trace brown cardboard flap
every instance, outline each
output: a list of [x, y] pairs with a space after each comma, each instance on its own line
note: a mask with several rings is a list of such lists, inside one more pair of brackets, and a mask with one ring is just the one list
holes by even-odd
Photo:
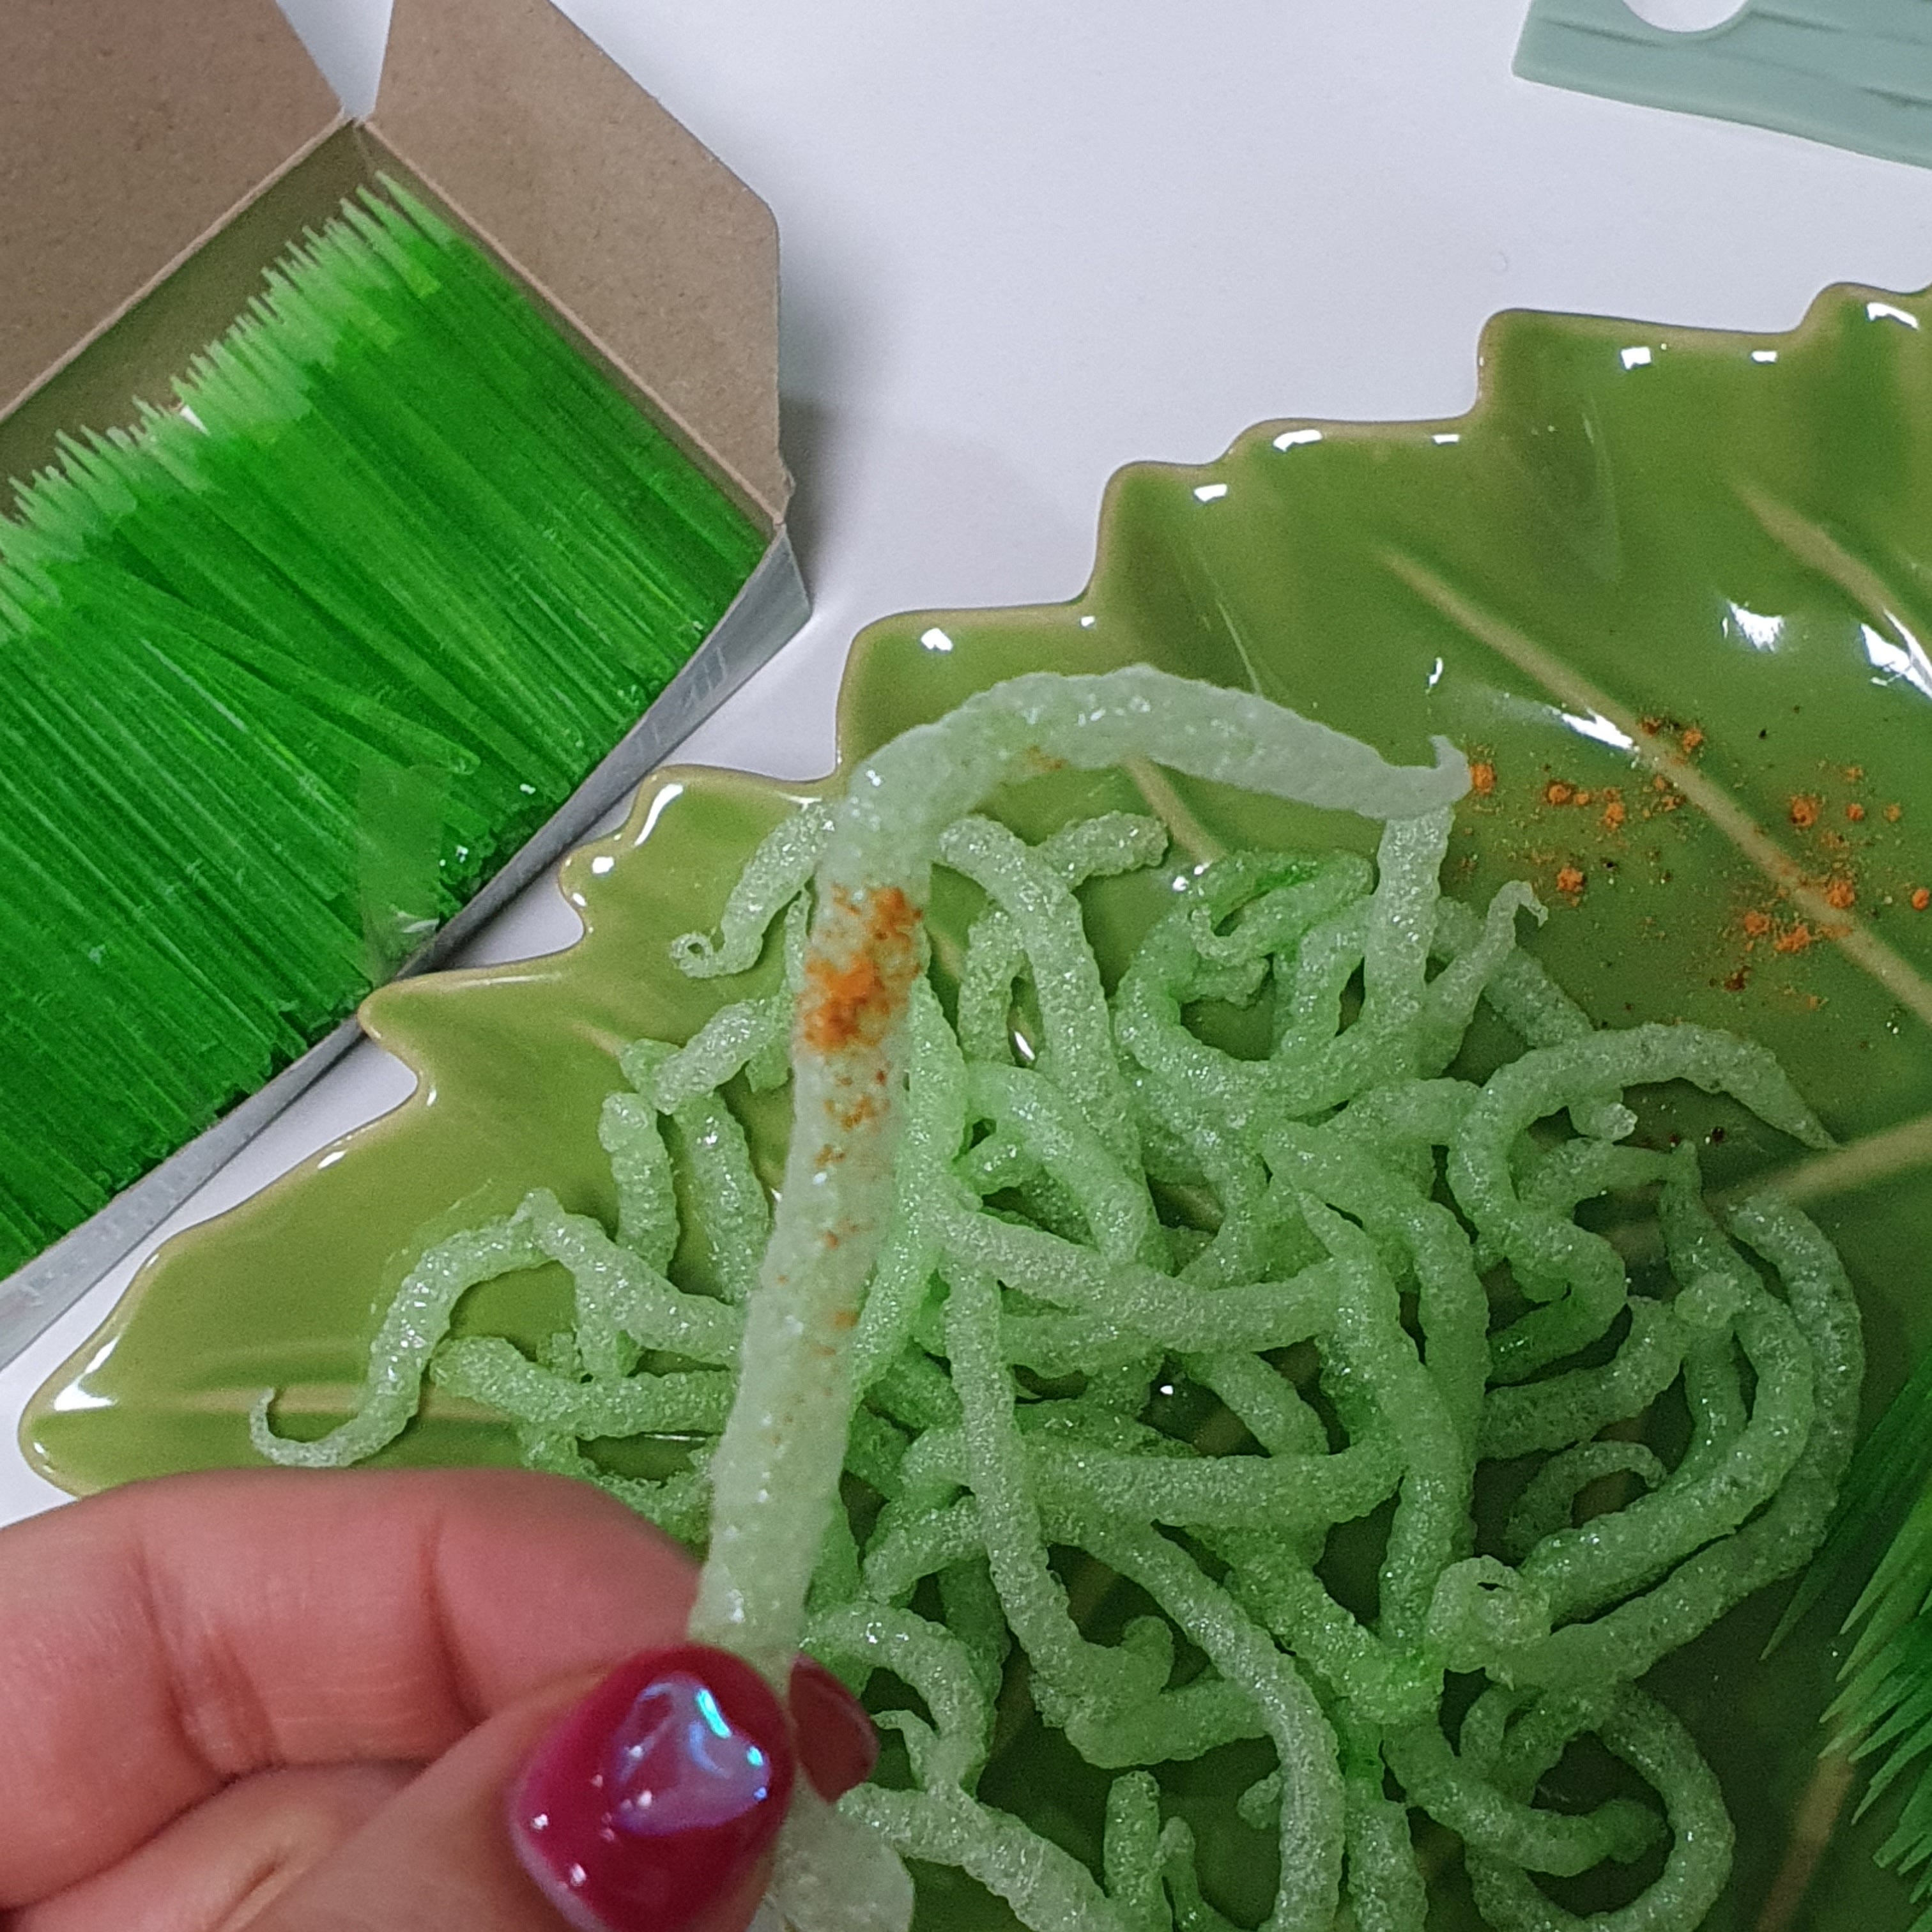
[[272, 0], [0, 0], [0, 415], [74, 356], [238, 208], [316, 144], [340, 118], [339, 105]]
[[370, 130], [702, 448], [776, 525], [790, 487], [778, 452], [776, 379], [778, 244], [774, 218], [760, 200], [546, 0], [395, 0], [387, 58]]

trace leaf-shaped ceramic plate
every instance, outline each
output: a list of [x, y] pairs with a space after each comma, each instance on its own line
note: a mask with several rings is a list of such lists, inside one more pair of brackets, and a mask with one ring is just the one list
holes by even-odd
[[[1492, 325], [1478, 408], [1442, 424], [1267, 428], [1204, 469], [1133, 468], [1112, 484], [1091, 589], [1070, 607], [891, 620], [861, 640], [844, 690], [841, 742], [848, 758], [1016, 671], [1149, 662], [1266, 693], [1412, 761], [1445, 732], [1478, 760], [1479, 790], [1462, 807], [1450, 884], [1469, 895], [1525, 875], [1553, 908], [1535, 946], [1602, 1021], [1694, 1018], [1750, 1031], [1780, 1054], [1845, 1146], [1796, 1168], [1792, 1184], [1846, 1253], [1868, 1310], [1878, 1402], [1924, 1338], [1932, 1227], [1932, 914], [1916, 900], [1932, 877], [1932, 304], [1837, 292], [1787, 338], [1745, 338], [1520, 314]], [[776, 786], [688, 770], [649, 783], [626, 829], [572, 859], [564, 881], [589, 930], [570, 952], [524, 964], [394, 986], [368, 1002], [368, 1030], [420, 1074], [416, 1096], [224, 1218], [177, 1239], [150, 1262], [111, 1324], [42, 1392], [24, 1424], [28, 1454], [57, 1482], [84, 1490], [148, 1472], [249, 1460], [244, 1414], [261, 1388], [288, 1389], [281, 1413], [320, 1430], [340, 1415], [383, 1300], [428, 1238], [508, 1208], [534, 1184], [606, 1216], [614, 1205], [594, 1127], [620, 1042], [644, 1034], [683, 1036], [728, 991], [680, 977], [664, 943], [712, 920], [743, 854], [787, 803]], [[1717, 1764], [1741, 1820], [1738, 1873], [1716, 1924], [1883, 1928], [1907, 1922], [1904, 1891], [1869, 1862], [1880, 1820], [1832, 1832], [1832, 1792], [1814, 1782], [1816, 1722], [1833, 1664], [1822, 1622], [1762, 1666], [1772, 1600], [1748, 1606], [1658, 1672]], [[1646, 1127], [1703, 1137], [1718, 1187], [1786, 1163], [1791, 1149], [1688, 1090], [1662, 1096]], [[1368, 837], [1368, 830], [1181, 784], [1172, 801], [1220, 841]], [[393, 1456], [416, 1462], [508, 1460], [506, 1435], [487, 1414], [436, 1402]], [[464, 1322], [535, 1342], [562, 1311], [560, 1285], [533, 1273], [477, 1293]], [[1058, 778], [1011, 795], [1008, 816], [1036, 836], [1080, 801], [1135, 802], [1120, 781]], [[1090, 909], [1114, 958], [1164, 896], [1156, 880], [1100, 889]], [[934, 1894], [929, 1922], [965, 1928], [1004, 1922], [982, 1894]], [[775, 1174], [785, 1120], [781, 1097], [754, 1123], [761, 1156]], [[1812, 1856], [1823, 1861], [1796, 1922], [1792, 1885]], [[942, 902], [935, 924], [956, 932], [962, 907]]]

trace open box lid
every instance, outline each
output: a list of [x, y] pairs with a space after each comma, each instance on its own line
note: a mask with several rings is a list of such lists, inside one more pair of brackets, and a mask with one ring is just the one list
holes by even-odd
[[0, 9], [0, 418], [9, 416], [338, 131], [350, 130], [380, 166], [392, 157], [533, 287], [776, 526], [790, 490], [777, 443], [777, 231], [765, 205], [546, 0], [396, 0], [376, 108], [365, 123], [351, 123], [273, 0], [144, 0], [136, 22], [125, 0], [8, 0]]

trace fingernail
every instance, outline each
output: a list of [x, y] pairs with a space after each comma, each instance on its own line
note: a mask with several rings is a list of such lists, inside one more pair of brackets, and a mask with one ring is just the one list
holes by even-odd
[[550, 1900], [579, 1932], [682, 1932], [746, 1882], [772, 1844], [790, 1804], [795, 1760], [785, 1713], [765, 1679], [737, 1657], [703, 1646], [686, 1646], [645, 1653], [617, 1669], [566, 1716], [534, 1753], [511, 1796], [511, 1834], [519, 1859]]
[[813, 1658], [802, 1654], [794, 1661], [788, 1691], [800, 1761], [815, 1790], [830, 1804], [871, 1776], [880, 1753], [877, 1731], [863, 1706], [836, 1675]]

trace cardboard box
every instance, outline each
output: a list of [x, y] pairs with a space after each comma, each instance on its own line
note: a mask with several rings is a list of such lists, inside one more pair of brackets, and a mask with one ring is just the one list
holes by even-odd
[[[546, 0], [396, 0], [376, 109], [365, 119], [348, 117], [272, 0], [8, 0], [0, 9], [0, 477], [22, 478], [49, 460], [59, 431], [131, 422], [135, 398], [165, 399], [170, 380], [242, 312], [267, 265], [358, 188], [391, 175], [484, 246], [606, 371], [707, 467], [770, 536], [770, 549], [729, 612], [644, 717], [554, 818], [402, 970], [430, 968], [565, 852], [805, 620], [806, 598], [783, 524], [790, 484], [778, 448], [778, 237], [770, 210]], [[0, 1363], [8, 1360], [196, 1189], [358, 1037], [351, 1020], [82, 1226], [0, 1285]]]

